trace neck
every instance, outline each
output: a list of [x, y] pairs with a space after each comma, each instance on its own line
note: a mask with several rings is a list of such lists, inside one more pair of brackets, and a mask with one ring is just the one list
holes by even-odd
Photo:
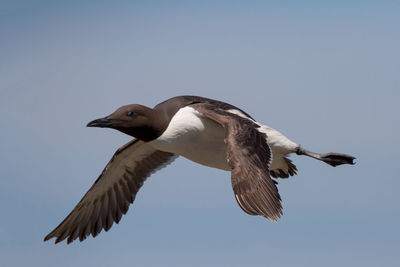
[[124, 133], [143, 141], [147, 142], [155, 139], [159, 137], [164, 131], [168, 125], [165, 121], [165, 120], [161, 113], [158, 111], [150, 108], [144, 107], [139, 111], [137, 117], [138, 115], [137, 121], [139, 121], [139, 126], [126, 127], [122, 127], [114, 128]]
[[149, 127], [145, 126], [145, 127], [123, 128], [115, 128], [118, 130], [126, 134], [143, 141], [147, 142], [155, 139], [159, 137], [160, 134], [151, 127]]

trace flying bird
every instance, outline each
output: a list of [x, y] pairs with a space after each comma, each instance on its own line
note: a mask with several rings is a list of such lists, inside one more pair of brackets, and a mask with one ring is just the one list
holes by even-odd
[[68, 244], [78, 238], [82, 241], [91, 234], [95, 238], [104, 228], [107, 232], [115, 221], [117, 224], [133, 202], [139, 190], [145, 181], [151, 174], [170, 163], [179, 155], [203, 165], [231, 172], [231, 180], [235, 198], [242, 210], [251, 215], [259, 215], [275, 222], [282, 214], [281, 199], [274, 178], [287, 178], [297, 173], [297, 168], [287, 156], [292, 153], [308, 156], [334, 166], [345, 164], [354, 164], [355, 157], [339, 153], [329, 153], [321, 154], [308, 151], [273, 128], [259, 123], [244, 111], [228, 103], [196, 96], [179, 96], [168, 99], [152, 108], [137, 104], [126, 105], [119, 108], [109, 116], [91, 121], [86, 126], [91, 127], [99, 127], [115, 129], [135, 138], [117, 150], [96, 181], [68, 216], [50, 233], [45, 237], [44, 242], [54, 237], [56, 243], [66, 239]]

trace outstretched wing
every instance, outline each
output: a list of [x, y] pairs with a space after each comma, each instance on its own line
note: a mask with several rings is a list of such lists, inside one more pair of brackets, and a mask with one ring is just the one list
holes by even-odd
[[118, 149], [99, 177], [77, 205], [61, 224], [45, 237], [44, 242], [56, 236], [56, 244], [68, 237], [67, 242], [70, 243], [78, 238], [82, 241], [91, 233], [94, 238], [102, 229], [109, 230], [114, 222], [118, 223], [122, 217], [128, 210], [129, 204], [133, 202], [137, 193], [147, 177], [157, 170], [165, 166], [174, 160], [177, 156], [174, 154], [157, 150], [144, 142], [135, 139]]
[[281, 199], [276, 186], [276, 182], [270, 178], [268, 166], [271, 161], [271, 151], [266, 141], [266, 135], [258, 130], [258, 125], [250, 120], [205, 103], [190, 105], [204, 116], [215, 121], [223, 126], [226, 132], [225, 138], [225, 142], [227, 146], [227, 162], [232, 169], [231, 174], [232, 185], [236, 200], [242, 209], [247, 213], [251, 215], [260, 215], [270, 220], [275, 221], [279, 218], [282, 213]]

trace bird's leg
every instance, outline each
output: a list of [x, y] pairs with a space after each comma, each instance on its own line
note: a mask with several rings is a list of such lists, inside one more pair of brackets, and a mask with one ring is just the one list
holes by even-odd
[[346, 164], [351, 164], [351, 165], [355, 164], [354, 161], [355, 157], [354, 157], [350, 155], [339, 153], [332, 153], [334, 152], [326, 153], [322, 154], [309, 151], [300, 147], [299, 147], [297, 151], [296, 152], [297, 155], [305, 155], [322, 161], [334, 167], [339, 165]]

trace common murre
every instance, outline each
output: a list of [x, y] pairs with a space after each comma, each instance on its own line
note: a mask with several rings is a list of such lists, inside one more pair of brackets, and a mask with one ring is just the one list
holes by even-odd
[[250, 215], [260, 215], [275, 222], [282, 213], [281, 199], [275, 181], [271, 177], [287, 178], [297, 173], [296, 166], [285, 156], [292, 153], [309, 156], [325, 162], [333, 166], [344, 164], [354, 164], [354, 157], [345, 154], [335, 153], [318, 154], [306, 150], [274, 129], [256, 122], [249, 114], [230, 104], [206, 98], [194, 96], [179, 96], [167, 100], [157, 105], [153, 109], [137, 104], [122, 106], [109, 116], [89, 122], [87, 127], [103, 127], [115, 129], [136, 138], [117, 150], [96, 181], [68, 216], [49, 234], [45, 237], [45, 241], [55, 237], [57, 243], [67, 238], [68, 244], [78, 238], [81, 242], [91, 233], [94, 238], [103, 228], [108, 232], [114, 221], [118, 223], [129, 207], [143, 183], [152, 173], [172, 162], [179, 154], [199, 164], [224, 170], [231, 171], [232, 186], [236, 200], [242, 209]]

